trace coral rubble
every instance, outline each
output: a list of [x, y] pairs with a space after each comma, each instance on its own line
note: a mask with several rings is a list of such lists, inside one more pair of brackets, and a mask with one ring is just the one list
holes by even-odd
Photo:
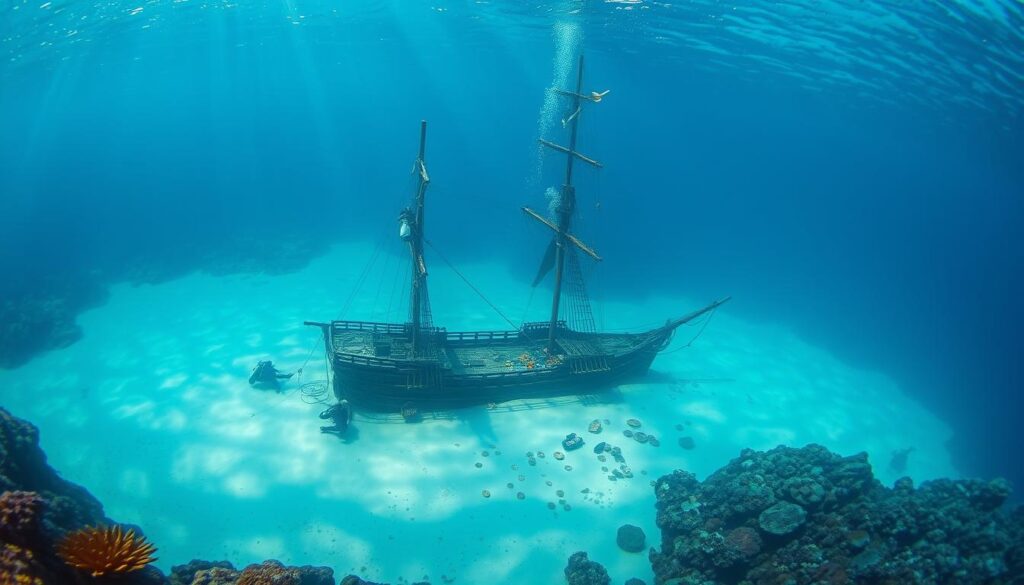
[[893, 489], [882, 486], [874, 477], [865, 453], [843, 458], [815, 444], [800, 449], [781, 447], [765, 452], [746, 451], [701, 483], [690, 473], [679, 470], [656, 481], [657, 524], [663, 535], [660, 549], [649, 554], [658, 584], [743, 584], [944, 583], [1015, 583], [1024, 573], [1024, 513], [1020, 508], [1008, 513], [1000, 510], [1010, 491], [1005, 481], [941, 480], [926, 482], [915, 490], [908, 477], [898, 481]]

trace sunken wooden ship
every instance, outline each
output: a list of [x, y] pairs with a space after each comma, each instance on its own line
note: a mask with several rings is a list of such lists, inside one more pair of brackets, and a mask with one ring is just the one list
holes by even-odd
[[424, 226], [425, 196], [430, 180], [425, 161], [426, 122], [421, 123], [419, 150], [414, 167], [416, 183], [412, 204], [400, 214], [400, 236], [407, 242], [411, 258], [410, 319], [403, 323], [340, 320], [305, 323], [321, 328], [331, 369], [335, 396], [362, 410], [413, 416], [417, 413], [524, 399], [594, 394], [645, 375], [657, 353], [666, 348], [677, 328], [710, 312], [729, 299], [725, 298], [650, 330], [633, 333], [596, 332], [580, 269], [580, 254], [600, 262], [600, 255], [570, 232], [577, 206], [573, 177], [575, 161], [598, 168], [602, 164], [576, 151], [577, 133], [584, 106], [599, 103], [607, 92], [583, 94], [583, 58], [579, 59], [576, 90], [551, 89], [569, 102], [569, 115], [562, 122], [569, 132], [567, 147], [541, 139], [539, 143], [566, 156], [565, 178], [550, 218], [524, 206], [524, 214], [540, 223], [552, 236], [533, 286], [553, 275], [550, 320], [524, 323], [516, 329], [484, 331], [449, 331], [432, 323], [427, 287], [427, 265], [424, 255]]

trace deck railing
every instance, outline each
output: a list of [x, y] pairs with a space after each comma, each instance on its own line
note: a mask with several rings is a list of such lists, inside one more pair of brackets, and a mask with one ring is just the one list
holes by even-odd
[[[366, 331], [389, 334], [408, 334], [411, 329], [411, 324], [401, 324], [378, 322], [356, 321], [341, 320], [341, 321], [331, 321], [331, 327], [333, 331]], [[421, 327], [421, 333], [426, 335], [442, 333], [445, 332], [445, 328], [431, 327]]]
[[517, 339], [521, 336], [519, 331], [509, 331], [480, 331], [458, 332], [446, 332], [446, 340], [450, 341], [473, 340], [502, 340]]
[[337, 361], [360, 365], [380, 367], [396, 367], [395, 360], [384, 358], [380, 358], [339, 352], [335, 352], [335, 358]]

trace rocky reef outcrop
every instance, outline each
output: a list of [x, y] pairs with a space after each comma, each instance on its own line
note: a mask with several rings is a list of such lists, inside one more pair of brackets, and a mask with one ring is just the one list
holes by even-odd
[[[0, 585], [102, 585], [107, 583], [121, 585], [335, 585], [333, 570], [327, 567], [288, 567], [275, 560], [269, 560], [237, 570], [227, 561], [213, 562], [195, 560], [187, 564], [175, 566], [169, 578], [153, 566], [123, 574], [112, 574], [96, 577], [72, 568], [59, 557], [57, 543], [70, 532], [92, 525], [111, 525], [116, 523], [104, 515], [102, 504], [84, 488], [61, 478], [47, 463], [46, 455], [39, 446], [39, 433], [36, 427], [0, 408]], [[341, 582], [349, 585], [376, 585], [349, 575]]]
[[874, 478], [866, 453], [843, 458], [816, 444], [797, 449], [781, 447], [765, 452], [747, 450], [701, 483], [689, 472], [677, 471], [655, 481], [657, 521], [662, 537], [661, 548], [650, 552], [657, 584], [686, 585], [741, 584], [946, 583], [1024, 583], [1024, 510], [1001, 510], [1010, 490], [1006, 481], [940, 480], [925, 482], [915, 490], [909, 477], [899, 480], [892, 489], [883, 486]]
[[589, 559], [587, 553], [581, 551], [572, 554], [569, 558], [564, 572], [568, 585], [609, 585], [611, 581], [610, 577], [604, 566], [597, 562]]
[[[898, 480], [892, 489], [876, 481], [865, 453], [844, 458], [814, 444], [800, 449], [781, 447], [765, 452], [747, 450], [701, 483], [693, 474], [679, 470], [655, 481], [657, 524], [661, 532], [661, 545], [649, 553], [657, 585], [840, 585], [848, 583], [900, 584], [905, 583], [1024, 584], [1024, 508], [1003, 509], [1011, 488], [1004, 480], [934, 480], [915, 488], [909, 478]], [[272, 559], [237, 570], [230, 562], [195, 561], [173, 567], [169, 578], [152, 566], [128, 573], [94, 577], [68, 566], [57, 553], [60, 538], [87, 525], [111, 524], [99, 502], [84, 489], [57, 476], [39, 446], [37, 428], [0, 408], [0, 585], [69, 585], [115, 583], [122, 585], [336, 585], [330, 567], [290, 567]], [[611, 579], [604, 567], [579, 551], [570, 557], [564, 572], [568, 585], [610, 585]], [[624, 525], [616, 538], [623, 551], [643, 550], [645, 537], [639, 527]], [[339, 585], [379, 585], [349, 574]]]
[[162, 585], [166, 583], [164, 576], [154, 567], [106, 578], [96, 578], [71, 568], [57, 554], [57, 542], [63, 535], [88, 525], [113, 524], [104, 514], [102, 505], [84, 488], [63, 479], [48, 465], [45, 454], [39, 446], [38, 428], [0, 408], [0, 583], [26, 585], [67, 585], [116, 582], [125, 585]]
[[[244, 273], [285, 274], [299, 270], [325, 251], [321, 234], [315, 230], [282, 232], [271, 238], [258, 229], [251, 233], [218, 234], [216, 238], [203, 242], [187, 241], [176, 247], [174, 256], [159, 255], [144, 247], [124, 246], [99, 257], [89, 257], [86, 264], [68, 265], [67, 258], [36, 260], [31, 266], [24, 266], [21, 258], [4, 257], [0, 248], [0, 267], [6, 277], [0, 281], [0, 369], [11, 369], [21, 366], [40, 354], [70, 346], [84, 335], [75, 319], [85, 310], [103, 305], [109, 297], [109, 286], [118, 282], [154, 284], [177, 278], [196, 270], [219, 276]], [[38, 270], [36, 266], [47, 266], [60, 261], [62, 270]]]
[[335, 585], [333, 570], [327, 567], [304, 566], [300, 567], [287, 567], [275, 560], [267, 560], [260, 564], [252, 564], [238, 571], [227, 561], [212, 562], [194, 560], [186, 565], [179, 565], [172, 568], [170, 580], [170, 585]]
[[[0, 492], [31, 492], [34, 496], [8, 494], [3, 501], [8, 503], [0, 509], [0, 514], [18, 514], [16, 510], [31, 508], [39, 528], [48, 540], [52, 540], [64, 533], [90, 524], [111, 523], [104, 515], [102, 504], [84, 488], [61, 478], [47, 463], [46, 455], [39, 446], [39, 433], [36, 427], [0, 408]], [[29, 516], [22, 514], [17, 516], [20, 528], [4, 522], [0, 537], [9, 542], [13, 536], [12, 530], [23, 534], [30, 530], [23, 524]]]

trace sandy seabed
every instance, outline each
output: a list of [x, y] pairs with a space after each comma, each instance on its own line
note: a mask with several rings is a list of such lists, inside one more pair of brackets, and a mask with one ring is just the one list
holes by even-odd
[[[429, 578], [435, 583], [560, 582], [568, 555], [580, 549], [607, 566], [614, 583], [634, 577], [653, 582], [646, 553], [625, 553], [615, 543], [616, 528], [627, 522], [643, 527], [650, 547], [659, 544], [650, 481], [675, 469], [687, 469], [702, 479], [745, 449], [818, 443], [844, 455], [867, 450], [879, 479], [889, 486], [899, 475], [888, 465], [894, 451], [913, 446], [906, 473], [916, 480], [957, 476], [945, 447], [951, 429], [907, 396], [886, 375], [850, 368], [821, 348], [811, 346], [783, 327], [741, 322], [723, 306], [691, 348], [684, 347], [700, 326], [680, 329], [672, 346], [654, 362], [650, 378], [593, 399], [480, 407], [415, 424], [391, 423], [357, 415], [354, 435], [347, 443], [319, 432], [321, 404], [310, 403], [299, 386], [326, 378], [320, 332], [301, 322], [335, 318], [375, 250], [372, 244], [338, 245], [299, 272], [280, 276], [240, 275], [216, 277], [199, 273], [160, 285], [114, 286], [108, 304], [79, 316], [83, 340], [0, 375], [0, 404], [39, 426], [49, 461], [65, 478], [84, 485], [105, 504], [108, 517], [140, 525], [158, 548], [161, 568], [199, 558], [245, 564], [275, 557], [288, 565], [315, 564], [385, 582]], [[452, 273], [439, 267], [431, 276], [434, 320], [450, 329], [507, 329], [507, 325]], [[380, 255], [344, 318], [403, 321], [405, 307], [402, 288], [391, 284], [408, 263]], [[608, 329], [649, 326], [702, 306], [707, 299], [656, 298], [640, 304], [604, 303], [601, 311]], [[496, 264], [475, 264], [461, 268], [506, 314], [521, 314], [529, 286]], [[303, 370], [282, 392], [252, 390], [246, 380], [257, 360], [271, 358], [282, 370]], [[620, 447], [635, 477], [613, 481], [591, 448], [602, 440]], [[584, 434], [587, 445], [558, 462], [553, 455], [567, 432]], [[631, 417], [662, 443], [657, 448], [622, 435]], [[599, 436], [585, 432], [593, 419], [609, 421]], [[694, 449], [680, 448], [681, 437], [692, 437]], [[547, 455], [529, 466], [528, 451]]]

